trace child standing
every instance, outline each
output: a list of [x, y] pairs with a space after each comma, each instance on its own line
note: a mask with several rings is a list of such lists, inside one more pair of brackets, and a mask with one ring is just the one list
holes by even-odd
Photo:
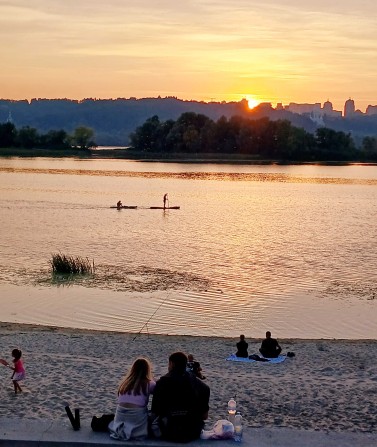
[[25, 371], [22, 360], [21, 361], [22, 351], [16, 348], [12, 350], [13, 364], [13, 368], [12, 366], [8, 364], [7, 366], [8, 366], [12, 369], [13, 369], [13, 373], [11, 377], [14, 386], [15, 394], [17, 394], [17, 391], [22, 393], [22, 390], [19, 384], [19, 381], [24, 379], [25, 375]]

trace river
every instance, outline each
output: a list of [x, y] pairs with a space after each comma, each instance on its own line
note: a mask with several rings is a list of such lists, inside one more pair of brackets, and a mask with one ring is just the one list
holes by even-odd
[[[236, 337], [242, 332], [249, 338], [261, 338], [268, 329], [278, 338], [318, 338], [377, 339], [377, 226], [377, 166], [342, 166], [299, 165], [295, 166], [155, 163], [118, 160], [33, 159], [1, 158], [0, 163], [0, 283], [1, 321], [7, 321], [117, 331]], [[95, 275], [80, 279], [67, 280], [51, 275], [50, 260], [55, 253], [86, 257], [95, 264]], [[169, 193], [169, 205], [180, 206], [179, 210], [153, 210], [149, 206], [161, 206], [164, 193]], [[139, 208], [118, 210], [109, 208], [119, 200]]]

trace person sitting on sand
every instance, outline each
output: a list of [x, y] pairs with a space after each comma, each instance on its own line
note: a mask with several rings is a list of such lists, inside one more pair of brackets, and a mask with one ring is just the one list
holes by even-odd
[[205, 377], [202, 373], [202, 369], [199, 362], [195, 361], [193, 355], [189, 353], [187, 357], [188, 359], [186, 370], [191, 373], [195, 376], [203, 380], [205, 379]]
[[117, 205], [117, 209], [121, 209], [122, 207], [122, 203], [120, 200], [118, 201], [116, 207]]
[[245, 335], [241, 334], [240, 337], [240, 341], [236, 344], [237, 350], [236, 355], [237, 357], [248, 358], [248, 344], [245, 340]]
[[142, 439], [146, 438], [148, 434], [148, 411], [147, 407], [150, 394], [155, 390], [156, 382], [152, 379], [150, 362], [144, 358], [137, 358], [134, 362], [131, 368], [120, 384], [118, 390], [118, 403], [114, 420], [110, 422], [108, 428], [113, 439], [121, 440]]
[[266, 358], [277, 358], [281, 352], [282, 350], [277, 340], [273, 338], [271, 338], [271, 332], [267, 330], [266, 334], [266, 338], [262, 341], [261, 347], [258, 351]]
[[187, 356], [181, 352], [176, 352], [170, 355], [169, 360], [168, 373], [160, 378], [157, 382], [153, 396], [151, 410], [152, 418], [159, 421], [159, 425], [158, 430], [153, 430], [154, 423], [152, 423], [152, 428], [154, 435], [168, 441], [177, 442], [188, 442], [199, 438], [204, 425], [204, 420], [208, 418], [210, 390], [207, 385], [192, 374], [186, 371], [187, 363]]

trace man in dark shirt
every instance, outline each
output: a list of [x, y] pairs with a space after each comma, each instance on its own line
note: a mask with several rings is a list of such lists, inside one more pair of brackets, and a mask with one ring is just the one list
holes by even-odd
[[267, 358], [274, 358], [278, 357], [282, 350], [277, 340], [273, 338], [271, 338], [271, 332], [267, 330], [266, 334], [266, 338], [262, 341], [261, 347], [259, 350], [262, 355]]
[[240, 341], [236, 344], [237, 350], [236, 355], [237, 357], [248, 358], [248, 343], [245, 341], [245, 337], [242, 333], [240, 336]]
[[187, 442], [199, 438], [202, 429], [204, 425], [204, 420], [208, 418], [210, 390], [208, 386], [192, 374], [186, 371], [187, 362], [187, 358], [185, 354], [181, 352], [175, 352], [169, 358], [169, 372], [158, 380], [153, 395], [151, 411], [153, 418], [159, 417], [159, 425], [161, 432], [161, 437], [166, 440], [174, 442]]

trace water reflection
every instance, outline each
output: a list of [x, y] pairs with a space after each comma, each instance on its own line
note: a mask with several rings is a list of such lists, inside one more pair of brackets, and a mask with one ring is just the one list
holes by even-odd
[[171, 179], [194, 180], [233, 181], [237, 182], [242, 181], [292, 183], [303, 183], [364, 185], [377, 185], [377, 179], [337, 177], [325, 177], [327, 176], [312, 177], [301, 175], [299, 176], [286, 173], [272, 173], [258, 172], [254, 173], [216, 172], [156, 172], [134, 171], [104, 170], [62, 169], [22, 168], [0, 167], [0, 172], [11, 173], [36, 174], [65, 175], [85, 175], [107, 177], [135, 177], [151, 179]]
[[[354, 338], [377, 337], [375, 321], [377, 271], [377, 229], [374, 222], [377, 214], [377, 174], [368, 167], [357, 177], [360, 166], [341, 167], [263, 166], [198, 166], [119, 162], [24, 160], [0, 160], [0, 287], [2, 318], [35, 323], [137, 331], [154, 311], [159, 309], [148, 326], [150, 331], [164, 333], [238, 336], [240, 332], [253, 338], [264, 334], [267, 327], [282, 337], [337, 337]], [[58, 288], [49, 271], [49, 261], [54, 251], [93, 259], [98, 267], [96, 275]], [[150, 206], [160, 205], [167, 191], [172, 205], [180, 205], [180, 210], [151, 210]], [[120, 198], [124, 204], [137, 205], [138, 209], [110, 209]]]

